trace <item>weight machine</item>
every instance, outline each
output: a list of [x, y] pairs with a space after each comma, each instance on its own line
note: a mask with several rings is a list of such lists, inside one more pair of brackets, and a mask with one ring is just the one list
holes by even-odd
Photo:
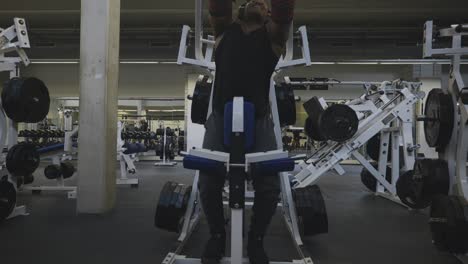
[[[342, 82], [335, 80], [292, 80], [286, 77], [286, 83], [297, 86], [320, 85], [363, 85], [365, 92], [360, 98], [349, 101], [345, 105], [354, 111], [359, 122], [356, 133], [343, 142], [324, 140], [319, 148], [305, 160], [300, 162], [301, 171], [294, 176], [295, 188], [302, 188], [314, 183], [328, 171], [334, 169], [338, 174], [343, 175], [345, 171], [339, 162], [346, 160], [352, 156], [365, 167], [361, 176], [364, 177], [363, 181], [369, 189], [377, 195], [401, 204], [400, 200], [397, 196], [396, 186], [401, 171], [411, 170], [414, 166], [418, 145], [414, 143], [413, 135], [414, 113], [414, 105], [424, 97], [424, 93], [418, 91], [422, 83], [408, 82], [399, 80], [380, 82]], [[373, 165], [360, 152], [361, 148], [373, 138], [377, 139], [377, 144], [372, 147], [377, 148], [377, 157], [373, 157], [378, 163]], [[325, 111], [329, 106], [323, 98], [314, 101]], [[338, 112], [336, 118], [342, 118]], [[400, 155], [401, 144], [403, 150]], [[402, 153], [403, 159], [399, 158]]]
[[[245, 155], [245, 164], [239, 165], [233, 164], [229, 165], [229, 154], [199, 149], [191, 149], [189, 157], [207, 159], [215, 162], [226, 163], [227, 170], [237, 170], [249, 167], [251, 163], [286, 158], [289, 154], [282, 150], [282, 144], [280, 122], [275, 88], [274, 77], [280, 70], [293, 66], [306, 65], [311, 65], [308, 40], [306, 27], [302, 26], [297, 30], [302, 40], [302, 58], [293, 59], [293, 31], [291, 26], [286, 55], [281, 58], [276, 68], [277, 72], [272, 78], [270, 86], [270, 101], [278, 150], [259, 154]], [[178, 244], [176, 248], [166, 256], [162, 263], [166, 264], [181, 263], [200, 263], [199, 259], [187, 258], [181, 254], [186, 243], [196, 226], [200, 217], [200, 201], [198, 191], [199, 172], [197, 170], [192, 184], [193, 188], [185, 188], [179, 184], [169, 182], [164, 187], [161, 193], [162, 197], [178, 190], [178, 196], [183, 202], [180, 206], [176, 218], [168, 221], [176, 224], [168, 227], [169, 223], [164, 223], [166, 229], [179, 233]], [[203, 18], [203, 0], [195, 0], [195, 30], [192, 32], [190, 27], [186, 25], [183, 26], [178, 58], [178, 65], [187, 64], [197, 66], [203, 69], [212, 76], [215, 76], [215, 64], [212, 60], [215, 42], [213, 36], [204, 37], [202, 26]], [[301, 259], [293, 262], [294, 263], [312, 263], [312, 259], [304, 248], [300, 232], [298, 217], [288, 174], [283, 172], [279, 174], [281, 181], [281, 207], [286, 225]], [[232, 211], [231, 218], [231, 257], [222, 259], [222, 263], [240, 264], [247, 261], [243, 257], [243, 241], [242, 237], [243, 229], [243, 221], [244, 195], [249, 192], [241, 193], [242, 203], [231, 204]], [[160, 210], [165, 207], [164, 200], [160, 199], [155, 219], [156, 226], [166, 221]], [[189, 38], [193, 32], [194, 38], [195, 58], [187, 58], [187, 53]], [[308, 225], [312, 229], [309, 234], [325, 233], [328, 229], [327, 223], [321, 224], [316, 226]], [[240, 124], [245, 117], [235, 114], [233, 118], [233, 129], [237, 132], [235, 123]], [[241, 98], [236, 98], [233, 104], [233, 108], [238, 110], [243, 108], [239, 102]], [[190, 127], [187, 127], [187, 144], [190, 149], [191, 136]], [[314, 194], [319, 194], [322, 199], [318, 186]], [[208, 115], [210, 114], [211, 100], [209, 100]], [[275, 263], [290, 263], [292, 262], [271, 262]], [[312, 214], [313, 208], [308, 208]], [[242, 186], [243, 182], [235, 186]], [[229, 194], [232, 195], [232, 187]], [[322, 210], [326, 209], [323, 204]], [[237, 131], [245, 131], [241, 129]]]
[[[0, 72], [10, 72], [10, 78], [20, 77], [20, 64], [23, 63], [26, 67], [31, 63], [24, 49], [30, 48], [30, 44], [26, 24], [26, 20], [22, 18], [14, 18], [14, 24], [6, 29], [0, 28]], [[16, 206], [16, 199], [17, 187], [11, 174], [1, 179], [0, 195], [3, 201], [0, 204], [0, 220], [13, 218], [17, 216], [23, 216], [28, 215], [25, 206]], [[17, 123], [7, 117], [2, 107], [0, 111], [0, 149], [2, 153], [6, 142], [8, 149], [17, 143]], [[15, 52], [19, 57], [8, 57], [4, 54]], [[4, 161], [5, 161], [3, 154], [1, 169], [5, 169]]]
[[[448, 82], [443, 85], [442, 89], [434, 89], [430, 92], [425, 108], [425, 115], [421, 119], [424, 123], [425, 137], [430, 147], [435, 147], [440, 159], [446, 162], [447, 166], [446, 176], [449, 183], [446, 193], [434, 197], [431, 207], [429, 220], [432, 233], [433, 242], [438, 249], [455, 254], [463, 263], [468, 263], [468, 221], [466, 217], [466, 211], [468, 207], [467, 157], [468, 147], [468, 88], [461, 71], [461, 58], [468, 55], [468, 47], [464, 46], [462, 40], [468, 36], [468, 24], [456, 24], [446, 28], [437, 28], [432, 21], [426, 21], [424, 29], [424, 46], [423, 53], [425, 58], [439, 56], [450, 57], [451, 61]], [[451, 45], [442, 47], [434, 48], [435, 43], [442, 45], [444, 40], [451, 40]]]
[[138, 158], [136, 157], [136, 153], [132, 154], [125, 154], [124, 142], [122, 139], [122, 130], [124, 126], [123, 122], [119, 121], [117, 125], [117, 153], [118, 159], [120, 166], [120, 175], [117, 179], [117, 185], [129, 185], [132, 187], [138, 187], [139, 179], [135, 178], [128, 178], [127, 172], [131, 174], [136, 174], [137, 170], [134, 164], [135, 161], [138, 161]]

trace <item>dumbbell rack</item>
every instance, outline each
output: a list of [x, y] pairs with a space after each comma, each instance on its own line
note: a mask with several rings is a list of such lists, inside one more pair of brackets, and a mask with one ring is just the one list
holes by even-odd
[[[56, 186], [24, 186], [22, 189], [26, 191], [30, 191], [34, 193], [39, 193], [43, 191], [67, 192], [68, 199], [76, 199], [77, 193], [77, 186], [66, 186], [63, 177], [56, 178], [57, 184]], [[64, 161], [73, 159], [72, 155], [73, 149], [73, 138], [78, 132], [78, 127], [74, 127], [76, 128], [71, 131], [65, 131], [64, 144], [63, 150], [65, 154], [57, 155], [51, 155], [52, 160], [52, 164], [56, 165], [60, 165], [60, 163]]]
[[[31, 191], [34, 194], [38, 194], [42, 192], [43, 191], [66, 191], [68, 199], [76, 199], [77, 195], [77, 187], [75, 186], [66, 186], [64, 182], [64, 178], [61, 176], [56, 179], [55, 179], [57, 183], [56, 186], [39, 186], [27, 185], [22, 187], [21, 190], [27, 191]], [[60, 165], [61, 162], [68, 160], [72, 160], [72, 156], [70, 155], [64, 154], [62, 155], [56, 155], [52, 156], [52, 164], [56, 165]]]
[[[375, 194], [401, 204], [396, 195], [396, 183], [400, 173], [399, 158], [400, 136], [403, 141], [405, 170], [414, 167], [416, 145], [413, 140], [413, 135], [414, 105], [424, 97], [424, 93], [417, 92], [421, 83], [401, 83], [404, 89], [390, 89], [395, 94], [392, 99], [387, 96], [387, 86], [396, 82], [383, 82], [380, 89], [372, 94], [366, 93], [358, 99], [346, 103], [357, 113], [360, 120], [358, 131], [351, 139], [341, 143], [328, 141], [308, 159], [300, 163], [301, 171], [295, 175], [295, 188], [302, 188], [313, 184], [329, 170], [333, 169], [340, 175], [346, 173], [339, 163], [353, 156], [358, 161], [375, 177], [379, 184]], [[381, 139], [378, 169], [374, 168], [371, 164], [358, 150], [377, 133], [381, 133]], [[392, 174], [391, 181], [386, 181], [386, 171], [389, 146], [392, 150], [391, 164]], [[392, 135], [392, 147], [388, 144]], [[326, 107], [326, 103], [322, 100], [322, 107]], [[380, 103], [379, 107], [376, 103]]]
[[135, 154], [124, 154], [124, 148], [123, 150], [124, 143], [122, 139], [122, 131], [124, 124], [119, 121], [117, 125], [117, 149], [118, 155], [117, 153], [117, 158], [120, 164], [120, 174], [116, 181], [116, 185], [129, 185], [136, 188], [139, 184], [139, 179], [135, 178], [128, 178], [127, 172], [132, 174], [136, 174], [137, 170], [134, 164], [134, 161], [138, 161]]
[[[23, 186], [22, 190], [26, 191], [30, 191], [37, 194], [43, 191], [63, 191], [67, 192], [68, 199], [76, 199], [77, 195], [77, 186], [66, 186], [62, 176], [56, 179], [56, 186]], [[73, 149], [73, 137], [75, 137], [78, 132], [78, 127], [74, 127], [76, 128], [71, 131], [65, 131], [64, 141], [63, 154], [49, 156], [52, 160], [52, 164], [56, 165], [60, 165], [60, 163], [64, 161], [73, 159], [72, 155]]]
[[[27, 66], [31, 63], [24, 49], [26, 48], [30, 48], [30, 44], [27, 30], [26, 21], [24, 18], [14, 18], [14, 24], [8, 28], [4, 29], [0, 29], [0, 72], [9, 72], [9, 78], [19, 77], [20, 73], [20, 62]], [[7, 118], [2, 108], [0, 111], [0, 150], [3, 152], [6, 140], [6, 146], [9, 148], [17, 143], [17, 124], [11, 120]], [[13, 212], [6, 218], [9, 219], [19, 216], [24, 216], [28, 215], [26, 206], [15, 206]], [[18, 57], [6, 57], [3, 55], [10, 52], [17, 52]], [[4, 165], [0, 166], [1, 170], [7, 169]], [[11, 175], [9, 175], [9, 181], [14, 182]], [[2, 156], [2, 164], [5, 160], [3, 154]], [[17, 42], [13, 42], [16, 38]], [[12, 184], [14, 185], [16, 190], [16, 184]]]
[[167, 159], [166, 154], [167, 134], [167, 130], [164, 126], [164, 123], [162, 123], [163, 131], [164, 129], [163, 140], [163, 144], [162, 149], [163, 155], [163, 159], [161, 162], [157, 162], [153, 165], [160, 167], [173, 167], [178, 164], [177, 163], [177, 162], [172, 161], [168, 161], [168, 157]]

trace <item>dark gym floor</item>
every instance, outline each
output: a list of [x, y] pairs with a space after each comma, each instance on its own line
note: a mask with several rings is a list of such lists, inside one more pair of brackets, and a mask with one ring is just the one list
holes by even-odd
[[[23, 263], [72, 264], [76, 263], [151, 264], [159, 263], [172, 248], [178, 235], [155, 229], [153, 225], [155, 205], [160, 191], [164, 183], [169, 180], [190, 183], [193, 173], [180, 167], [172, 168], [156, 168], [149, 162], [139, 162], [137, 166], [141, 184], [138, 189], [122, 186], [118, 187], [116, 208], [113, 212], [103, 216], [85, 215], [76, 215], [75, 207], [76, 201], [67, 199], [65, 193], [43, 193], [39, 195], [24, 193], [19, 195], [20, 204], [26, 204], [31, 215], [8, 220], [0, 226], [0, 255], [1, 263]], [[316, 264], [355, 264], [395, 264], [412, 264], [416, 263], [447, 264], [458, 263], [457, 259], [448, 254], [438, 252], [432, 244], [426, 212], [410, 211], [385, 199], [373, 196], [362, 185], [359, 178], [360, 166], [346, 166], [348, 173], [343, 176], [332, 174], [322, 177], [319, 183], [327, 205], [330, 233], [306, 239], [305, 243]], [[279, 213], [275, 217], [266, 240], [267, 250], [272, 260], [288, 261], [296, 257], [295, 250]], [[187, 245], [185, 253], [192, 257], [199, 257], [208, 233], [206, 224], [203, 220]], [[42, 168], [36, 172], [36, 183], [43, 182]]]

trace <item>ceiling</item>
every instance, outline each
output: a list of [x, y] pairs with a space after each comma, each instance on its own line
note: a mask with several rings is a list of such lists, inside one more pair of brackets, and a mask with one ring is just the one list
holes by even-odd
[[[376, 0], [297, 0], [295, 15], [295, 25], [307, 25], [311, 36], [319, 43], [348, 41], [369, 43], [373, 41], [382, 42], [390, 40], [395, 40], [414, 44], [421, 40], [423, 23], [431, 18], [441, 24], [468, 22], [468, 0], [394, 0], [390, 1]], [[141, 49], [141, 45], [148, 46], [148, 40], [151, 48], [166, 48], [176, 46], [179, 40], [181, 26], [185, 24], [194, 25], [194, 0], [161, 1], [155, 0], [121, 0], [121, 26], [122, 50]], [[79, 42], [80, 14], [80, 0], [17, 0], [13, 1], [4, 1], [0, 6], [0, 27], [10, 26], [13, 17], [19, 16], [27, 19], [32, 43], [54, 42], [66, 50], [77, 52], [76, 46]]]

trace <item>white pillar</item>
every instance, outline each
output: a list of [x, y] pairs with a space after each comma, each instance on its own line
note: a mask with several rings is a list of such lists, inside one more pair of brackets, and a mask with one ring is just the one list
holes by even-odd
[[120, 12], [120, 0], [81, 0], [81, 35], [80, 68], [80, 109], [79, 132], [78, 179], [78, 192], [77, 209], [78, 213], [86, 213], [95, 214], [104, 213], [112, 209], [115, 203], [116, 175], [116, 144], [119, 60]]

